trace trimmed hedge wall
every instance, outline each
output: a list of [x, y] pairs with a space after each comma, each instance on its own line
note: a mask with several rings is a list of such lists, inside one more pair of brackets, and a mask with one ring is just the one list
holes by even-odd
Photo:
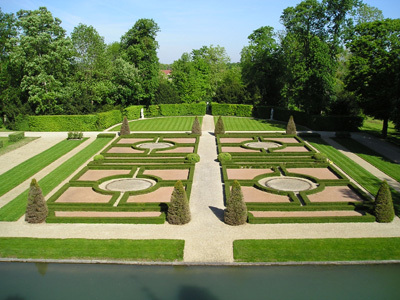
[[128, 121], [129, 120], [139, 119], [140, 117], [140, 112], [143, 107], [144, 109], [144, 106], [140, 105], [136, 105], [138, 106], [130, 106], [124, 109], [123, 115], [127, 117]]
[[24, 132], [14, 132], [16, 133], [11, 133], [9, 136], [9, 142], [16, 142], [24, 138], [25, 136]]
[[253, 116], [252, 112], [253, 110], [253, 106], [251, 105], [239, 104], [228, 104], [212, 103], [211, 105], [212, 115], [227, 116], [251, 117]]
[[98, 116], [96, 115], [48, 115], [44, 116], [28, 116], [29, 131], [93, 131], [98, 130], [97, 124]]
[[145, 117], [171, 116], [200, 116], [205, 115], [206, 111], [206, 105], [205, 101], [200, 103], [188, 104], [169, 104], [151, 105], [145, 109]]
[[112, 110], [112, 111], [100, 113], [97, 114], [98, 118], [97, 123], [97, 127], [99, 130], [108, 128], [114, 125], [122, 122], [123, 117], [121, 111], [117, 110]]

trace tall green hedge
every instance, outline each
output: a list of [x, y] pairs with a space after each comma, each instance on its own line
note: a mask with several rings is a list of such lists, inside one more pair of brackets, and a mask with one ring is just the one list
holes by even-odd
[[111, 127], [111, 126], [122, 122], [122, 114], [120, 110], [113, 110], [107, 112], [99, 113], [97, 114], [98, 118], [97, 122], [97, 126], [99, 130], [105, 129]]
[[28, 116], [29, 130], [32, 131], [93, 131], [98, 130], [97, 125], [98, 115], [47, 115], [43, 116]]
[[140, 117], [140, 112], [143, 107], [142, 105], [138, 105], [134, 106], [130, 106], [126, 108], [125, 108], [123, 113], [127, 118], [129, 120], [139, 119]]
[[205, 115], [206, 111], [206, 103], [202, 102], [200, 103], [186, 104], [167, 104], [151, 105], [145, 109], [145, 117], [171, 116], [200, 116]]
[[252, 117], [253, 106], [251, 105], [239, 104], [231, 104], [211, 103], [212, 115], [229, 116], [250, 117]]

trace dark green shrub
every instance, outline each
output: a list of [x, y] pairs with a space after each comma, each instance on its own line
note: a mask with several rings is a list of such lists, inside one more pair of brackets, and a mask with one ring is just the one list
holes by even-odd
[[11, 125], [12, 129], [19, 131], [28, 131], [30, 130], [35, 131], [30, 128], [30, 123], [29, 119], [30, 117], [26, 115], [19, 114], [15, 119], [15, 122], [13, 126], [12, 127]]
[[198, 154], [194, 153], [191, 153], [187, 155], [185, 159], [185, 162], [194, 163], [196, 163], [200, 161], [200, 156]]
[[292, 135], [296, 135], [297, 134], [296, 130], [296, 126], [292, 115], [291, 115], [288, 122], [286, 132], [286, 134]]
[[315, 153], [313, 156], [313, 157], [317, 162], [321, 162], [323, 163], [327, 162], [328, 157], [327, 156], [326, 154], [322, 153]]
[[376, 219], [377, 222], [384, 223], [388, 223], [393, 221], [395, 215], [394, 211], [393, 202], [390, 189], [388, 183], [385, 181], [383, 181], [377, 194], [375, 199], [374, 208], [374, 212]]
[[180, 180], [175, 183], [174, 189], [171, 196], [171, 200], [168, 207], [167, 220], [170, 224], [178, 225], [182, 225], [188, 223], [191, 219], [188, 199], [187, 198], [186, 192], [183, 185]]
[[200, 123], [197, 116], [196, 116], [193, 123], [192, 128], [192, 134], [197, 134], [201, 135], [202, 133], [202, 132], [201, 128]]
[[123, 119], [122, 125], [121, 128], [120, 133], [121, 137], [123, 135], [128, 135], [130, 134], [130, 130], [128, 120], [126, 116]]
[[222, 152], [223, 153], [219, 153], [218, 156], [218, 161], [222, 163], [223, 162], [230, 161], [232, 158], [230, 153]]
[[242, 191], [239, 183], [236, 179], [232, 185], [230, 196], [226, 204], [226, 208], [224, 212], [224, 220], [226, 224], [235, 226], [245, 224], [247, 220], [247, 211], [246, 204], [244, 203]]
[[221, 115], [218, 119], [216, 124], [215, 127], [214, 133], [215, 135], [220, 134], [224, 134], [225, 132], [224, 124]]
[[41, 189], [35, 179], [32, 179], [28, 196], [28, 201], [26, 210], [25, 221], [29, 223], [40, 223], [44, 222], [47, 216], [48, 212], [48, 208]]
[[69, 140], [72, 139], [79, 139], [79, 140], [83, 138], [83, 133], [81, 132], [69, 132], [68, 135], [67, 139]]
[[16, 142], [24, 138], [25, 137], [24, 132], [14, 132], [16, 133], [11, 133], [9, 136], [9, 142]]

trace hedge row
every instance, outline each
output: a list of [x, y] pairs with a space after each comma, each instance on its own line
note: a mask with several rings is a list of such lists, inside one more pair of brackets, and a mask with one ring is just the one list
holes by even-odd
[[188, 104], [169, 104], [151, 105], [145, 109], [144, 113], [145, 117], [173, 116], [202, 116], [206, 114], [206, 105], [205, 101], [200, 103]]
[[253, 115], [253, 106], [251, 105], [237, 104], [228, 104], [212, 103], [211, 105], [212, 115], [231, 116], [248, 117], [252, 117]]
[[24, 132], [14, 132], [16, 133], [11, 133], [9, 136], [9, 142], [16, 142], [24, 138], [25, 136]]

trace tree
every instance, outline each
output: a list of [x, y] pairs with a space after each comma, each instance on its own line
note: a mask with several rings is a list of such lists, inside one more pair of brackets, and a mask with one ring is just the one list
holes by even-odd
[[395, 120], [398, 113], [400, 84], [400, 19], [386, 19], [386, 20], [360, 24], [355, 29], [354, 34], [347, 45], [352, 53], [350, 60], [349, 73], [347, 79], [347, 86], [348, 90], [355, 92], [358, 97], [359, 103], [365, 114], [383, 120], [382, 136], [387, 137], [388, 120]]
[[202, 133], [202, 132], [201, 128], [200, 123], [197, 116], [196, 116], [193, 123], [192, 128], [192, 134], [197, 134], [201, 135]]
[[188, 199], [187, 198], [186, 192], [182, 183], [182, 181], [178, 180], [175, 185], [171, 197], [170, 203], [168, 207], [167, 220], [170, 224], [178, 225], [182, 225], [188, 223], [191, 219]]
[[247, 104], [249, 100], [249, 96], [245, 86], [242, 80], [241, 72], [241, 68], [238, 66], [232, 66], [228, 70], [224, 72], [222, 80], [218, 86], [215, 95], [212, 100], [220, 103], [243, 104]]
[[170, 104], [181, 103], [181, 100], [176, 88], [171, 82], [169, 79], [167, 79], [160, 75], [159, 80], [159, 84], [155, 96], [154, 104]]
[[226, 204], [226, 208], [224, 212], [224, 220], [226, 224], [235, 226], [245, 224], [247, 220], [247, 209], [246, 205], [243, 200], [243, 196], [240, 184], [236, 179], [232, 185], [231, 191], [229, 199]]
[[123, 135], [129, 135], [130, 133], [130, 129], [128, 121], [126, 116], [124, 116], [123, 121], [121, 127], [120, 133], [121, 137]]
[[395, 215], [391, 193], [389, 186], [386, 181], [383, 181], [377, 194], [375, 199], [374, 208], [374, 212], [376, 219], [377, 222], [382, 223], [388, 223], [393, 221]]
[[28, 200], [25, 217], [25, 221], [29, 223], [40, 223], [44, 222], [47, 216], [48, 212], [48, 208], [41, 189], [35, 179], [32, 179], [28, 196]]
[[142, 93], [142, 97], [138, 97], [138, 104], [149, 105], [153, 103], [158, 84], [159, 64], [157, 54], [157, 50], [159, 46], [156, 40], [156, 36], [160, 29], [153, 19], [139, 19], [131, 29], [126, 34], [121, 37], [121, 50], [123, 53], [123, 58], [128, 62], [138, 69]]
[[291, 115], [288, 122], [286, 132], [286, 134], [292, 135], [296, 135], [297, 134], [296, 129], [296, 127], [293, 116]]
[[113, 95], [113, 99], [117, 105], [121, 105], [125, 107], [132, 105], [137, 105], [141, 103], [143, 99], [144, 95], [143, 87], [141, 83], [140, 74], [138, 69], [128, 62], [121, 58], [117, 58], [114, 63], [114, 65], [112, 77], [112, 81], [114, 86]]
[[215, 126], [214, 133], [215, 135], [220, 134], [224, 134], [225, 132], [224, 124], [221, 116], [220, 115]]

